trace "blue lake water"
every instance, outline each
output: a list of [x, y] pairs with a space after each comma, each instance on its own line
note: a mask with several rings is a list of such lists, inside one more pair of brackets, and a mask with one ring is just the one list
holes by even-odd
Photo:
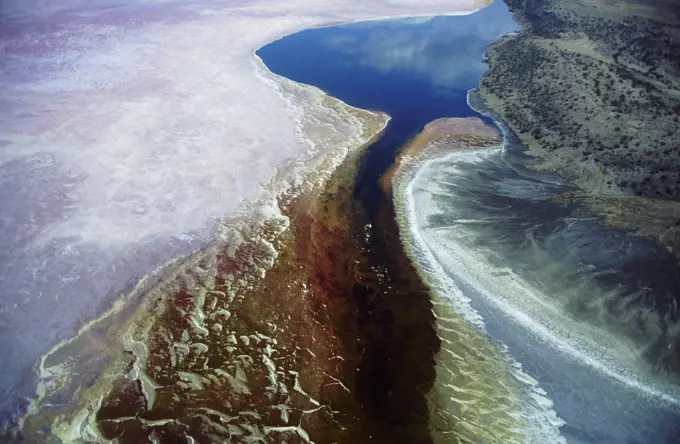
[[[489, 266], [511, 266], [514, 272], [557, 298], [563, 298], [570, 317], [598, 324], [602, 306], [611, 312], [606, 327], [634, 336], [625, 323], [641, 313], [658, 310], [662, 315], [680, 289], [680, 273], [674, 257], [655, 245], [615, 230], [603, 230], [594, 218], [583, 214], [576, 205], [559, 205], [550, 201], [550, 194], [570, 189], [568, 184], [552, 175], [525, 169], [526, 156], [510, 132], [506, 151], [482, 164], [468, 165], [466, 173], [446, 178], [451, 198], [441, 197], [442, 206], [450, 205], [451, 212], [438, 214], [429, 223], [445, 227], [459, 220], [503, 220], [473, 228], [474, 248], [484, 245]], [[485, 49], [502, 34], [519, 29], [506, 5], [499, 1], [470, 16], [368, 22], [304, 31], [284, 38], [257, 51], [269, 70], [296, 81], [313, 85], [351, 105], [388, 113], [393, 118], [384, 136], [367, 150], [357, 180], [357, 194], [369, 212], [382, 196], [376, 181], [393, 161], [398, 149], [432, 120], [442, 117], [482, 116], [468, 106], [467, 92], [476, 86], [487, 68], [484, 58]], [[537, 379], [554, 403], [554, 410], [566, 423], [560, 430], [569, 443], [680, 443], [680, 416], [677, 409], [641, 395], [559, 352], [506, 318], [454, 269], [450, 274], [471, 299], [473, 307], [485, 318], [488, 335], [504, 344], [528, 374]], [[641, 351], [653, 358], [664, 343], [665, 331], [657, 341]]]
[[498, 2], [470, 16], [378, 21], [351, 24], [335, 27], [306, 30], [286, 37], [261, 48], [257, 53], [272, 72], [302, 83], [313, 85], [353, 106], [365, 109], [385, 111], [392, 119], [384, 135], [367, 153], [357, 189], [368, 200], [379, 199], [380, 190], [375, 185], [377, 179], [393, 161], [398, 147], [421, 130], [428, 122], [441, 117], [483, 117], [466, 104], [467, 91], [476, 86], [487, 67], [483, 57], [487, 47], [503, 33], [520, 29], [503, 3]]

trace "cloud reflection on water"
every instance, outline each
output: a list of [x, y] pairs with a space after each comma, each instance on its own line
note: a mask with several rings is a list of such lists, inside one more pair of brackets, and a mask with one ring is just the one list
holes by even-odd
[[352, 63], [361, 65], [383, 73], [401, 73], [413, 75], [443, 91], [467, 89], [471, 84], [475, 84], [487, 69], [487, 64], [476, 55], [484, 52], [488, 45], [509, 29], [515, 30], [519, 28], [500, 1], [495, 3], [461, 21], [450, 17], [412, 18], [377, 22], [361, 23], [336, 29], [324, 42], [326, 46], [347, 56], [345, 63]]

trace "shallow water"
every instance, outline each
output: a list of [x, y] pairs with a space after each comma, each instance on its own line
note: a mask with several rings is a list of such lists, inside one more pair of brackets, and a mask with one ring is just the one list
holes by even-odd
[[[414, 183], [413, 199], [420, 212], [420, 230], [430, 234], [441, 263], [484, 321], [487, 334], [503, 345], [554, 402], [554, 409], [565, 422], [560, 431], [569, 442], [636, 443], [672, 442], [680, 433], [680, 417], [676, 408], [661, 402], [659, 396], [644, 393], [644, 388], [674, 399], [677, 386], [659, 377], [655, 369], [644, 364], [657, 355], [660, 322], [671, 300], [680, 290], [680, 273], [674, 257], [649, 242], [615, 230], [606, 230], [577, 206], [552, 203], [551, 195], [571, 188], [557, 176], [525, 169], [526, 157], [510, 133], [506, 131], [506, 150], [461, 162], [459, 158], [440, 162], [426, 181]], [[370, 214], [382, 197], [376, 181], [393, 161], [398, 148], [430, 121], [440, 117], [480, 116], [467, 105], [467, 91], [475, 86], [486, 69], [482, 53], [502, 33], [518, 29], [504, 3], [497, 2], [471, 16], [371, 22], [304, 31], [263, 47], [258, 54], [272, 71], [296, 81], [311, 84], [352, 105], [387, 112], [393, 119], [384, 137], [367, 151], [357, 181], [357, 194]], [[534, 298], [504, 294], [504, 275], [537, 292]], [[534, 319], [541, 329], [516, 319], [531, 312], [530, 302], [549, 307]], [[583, 334], [587, 343], [563, 341], [573, 333]], [[473, 270], [499, 279], [486, 279], [472, 274]], [[607, 356], [607, 341], [611, 341], [612, 357]], [[549, 341], [542, 332], [552, 335]]]
[[[507, 346], [510, 353], [540, 385], [554, 403], [554, 410], [567, 423], [560, 429], [569, 442], [615, 443], [624, 442], [673, 442], [680, 433], [680, 420], [677, 407], [662, 401], [662, 395], [677, 401], [677, 387], [667, 385], [637, 357], [641, 350], [624, 342], [625, 334], [605, 334], [573, 319], [601, 320], [600, 325], [609, 320], [602, 308], [602, 301], [615, 301], [637, 291], [637, 285], [646, 285], [651, 295], [673, 290], [676, 280], [655, 279], [664, 272], [672, 279], [672, 258], [644, 241], [613, 230], [603, 230], [592, 217], [579, 217], [576, 207], [558, 206], [549, 200], [551, 192], [562, 188], [552, 175], [538, 174], [521, 166], [510, 154], [498, 151], [447, 158], [426, 166], [412, 185], [412, 199], [419, 209], [416, 228], [448, 275], [470, 300], [470, 306], [483, 317], [486, 330], [492, 337]], [[631, 302], [621, 317], [634, 317], [642, 309]], [[622, 319], [617, 325], [629, 328]], [[637, 274], [629, 272], [635, 266]]]

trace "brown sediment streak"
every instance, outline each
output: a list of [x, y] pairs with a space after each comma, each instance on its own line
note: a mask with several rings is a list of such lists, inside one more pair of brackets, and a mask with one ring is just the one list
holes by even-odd
[[[85, 327], [76, 338], [53, 349], [38, 365], [44, 379], [34, 413], [24, 418], [21, 435], [29, 442], [70, 442], [83, 438], [96, 441], [117, 439], [119, 443], [158, 442], [342, 442], [364, 439], [365, 412], [357, 395], [357, 369], [364, 354], [357, 305], [353, 299], [353, 278], [369, 268], [360, 264], [361, 246], [354, 232], [351, 190], [361, 149], [353, 151], [326, 181], [310, 178], [304, 191], [279, 198], [280, 216], [257, 219], [236, 219], [229, 223], [231, 243], [196, 253], [166, 275], [163, 282], [148, 283], [124, 298], [109, 313]], [[344, 107], [342, 112], [357, 113], [365, 128], [364, 140], [379, 133], [388, 121], [385, 115]], [[335, 161], [330, 159], [319, 168], [332, 167]], [[328, 98], [324, 106], [339, 106]]]
[[[431, 358], [430, 377], [428, 385], [424, 387], [429, 436], [434, 443], [466, 442], [493, 442], [516, 443], [525, 442], [517, 384], [511, 377], [505, 356], [483, 333], [460, 316], [443, 294], [439, 294], [433, 277], [420, 273], [417, 280], [431, 308], [435, 338], [440, 344]], [[390, 223], [385, 219], [386, 232], [400, 233], [402, 246], [400, 254], [408, 265], [402, 265], [403, 270], [416, 261], [408, 225], [403, 208], [406, 197], [403, 190], [414, 174], [424, 162], [463, 150], [489, 149], [500, 145], [501, 139], [498, 131], [476, 118], [437, 119], [426, 126], [424, 130], [402, 149], [393, 165], [381, 178], [381, 186], [386, 195], [385, 206], [389, 206]]]
[[342, 381], [342, 390], [334, 394], [334, 408], [343, 413], [336, 417], [344, 431], [331, 433], [332, 428], [319, 429], [313, 434], [315, 442], [411, 442], [426, 443], [431, 441], [428, 426], [427, 402], [425, 396], [434, 378], [434, 356], [440, 345], [433, 328], [432, 308], [426, 291], [403, 252], [394, 218], [389, 205], [382, 205], [376, 220], [370, 221], [360, 202], [354, 199], [353, 186], [358, 168], [359, 156], [344, 163], [336, 172], [322, 194], [313, 202], [309, 213], [295, 213], [304, 217], [291, 217], [293, 230], [303, 238], [309, 232], [309, 242], [296, 243], [300, 257], [306, 258], [309, 285], [319, 296], [314, 302], [319, 324], [332, 331], [337, 341], [338, 371], [334, 378]]
[[[134, 315], [119, 316], [101, 321], [48, 357], [43, 367], [58, 376], [61, 362], [91, 357], [109, 363], [102, 372], [70, 391], [75, 400], [53, 411], [45, 405], [52, 395], [42, 398], [42, 412], [26, 419], [23, 429], [28, 438], [48, 436], [66, 441], [87, 437], [95, 441], [116, 439], [120, 442], [254, 442], [431, 442], [426, 395], [435, 380], [434, 357], [441, 345], [434, 329], [433, 308], [425, 288], [403, 252], [389, 201], [382, 204], [377, 219], [370, 221], [360, 202], [354, 199], [354, 187], [362, 151], [349, 154], [320, 189], [312, 187], [294, 197], [280, 199], [279, 206], [285, 218], [272, 218], [261, 221], [233, 221], [240, 228], [231, 235], [241, 240], [214, 251], [200, 252], [160, 285], [147, 292]], [[371, 135], [384, 126], [385, 117], [375, 114], [366, 131]], [[59, 382], [74, 383], [67, 375], [60, 375], [46, 392], [61, 393]], [[85, 362], [74, 369], [78, 373], [87, 367]]]

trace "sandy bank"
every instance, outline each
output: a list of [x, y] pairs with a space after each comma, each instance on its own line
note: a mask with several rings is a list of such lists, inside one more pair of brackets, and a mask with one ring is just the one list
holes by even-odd
[[[653, 397], [654, 401], [673, 409], [678, 402], [677, 380], [659, 372], [642, 357], [635, 341], [599, 325], [579, 321], [564, 310], [556, 293], [543, 291], [540, 283], [528, 280], [500, 255], [475, 226], [493, 224], [497, 213], [488, 218], [468, 219], [450, 205], [458, 201], [464, 207], [466, 200], [476, 199], [466, 183], [474, 181], [475, 174], [489, 172], [482, 166], [498, 164], [500, 156], [499, 146], [483, 149], [454, 149], [449, 152], [435, 145], [435, 156], [425, 156], [428, 145], [420, 142], [416, 152], [401, 158], [399, 170], [393, 174], [392, 186], [402, 238], [410, 257], [418, 266], [435, 293], [432, 300], [440, 300], [467, 323], [483, 331], [486, 321], [522, 327], [507, 337], [509, 341], [521, 341], [524, 334], [539, 339], [555, 352], [587, 368], [586, 374], [592, 372], [626, 386], [622, 393], [633, 393], [644, 398]], [[556, 432], [554, 425], [561, 423], [550, 409], [550, 400], [533, 403], [536, 386], [520, 384], [514, 386], [518, 406], [530, 408], [526, 418], [542, 417], [543, 423], [533, 423], [527, 430], [542, 433]], [[473, 307], [469, 298], [474, 298], [475, 306], [483, 306], [492, 316], [484, 320]], [[533, 355], [523, 357], [523, 362], [532, 363]], [[473, 172], [468, 176], [464, 175], [469, 168]], [[492, 201], [483, 200], [482, 207]], [[456, 181], [456, 176], [462, 176], [461, 181]], [[520, 375], [515, 381], [524, 381]], [[511, 372], [511, 382], [516, 376]]]
[[425, 127], [419, 134], [402, 149], [395, 162], [381, 179], [381, 187], [388, 193], [392, 190], [396, 172], [408, 165], [416, 165], [423, 159], [429, 157], [436, 157], [461, 150], [482, 149], [501, 144], [501, 137], [497, 129], [486, 124], [478, 118], [442, 118], [429, 123]]
[[476, 118], [438, 119], [431, 123], [403, 149], [393, 167], [383, 178], [382, 185], [393, 197], [400, 235], [408, 256], [429, 288], [436, 320], [436, 330], [443, 344], [436, 358], [436, 379], [428, 395], [431, 414], [430, 425], [436, 442], [446, 442], [451, 432], [473, 442], [496, 440], [507, 442], [561, 442], [558, 428], [562, 421], [550, 410], [551, 402], [543, 396], [533, 380], [521, 371], [498, 345], [489, 340], [483, 330], [483, 321], [469, 305], [469, 300], [448, 276], [448, 272], [432, 253], [419, 232], [419, 221], [414, 208], [422, 204], [413, 200], [411, 189], [414, 179], [425, 164], [456, 153], [475, 156], [475, 152], [484, 153], [500, 148], [501, 140], [499, 131]]

